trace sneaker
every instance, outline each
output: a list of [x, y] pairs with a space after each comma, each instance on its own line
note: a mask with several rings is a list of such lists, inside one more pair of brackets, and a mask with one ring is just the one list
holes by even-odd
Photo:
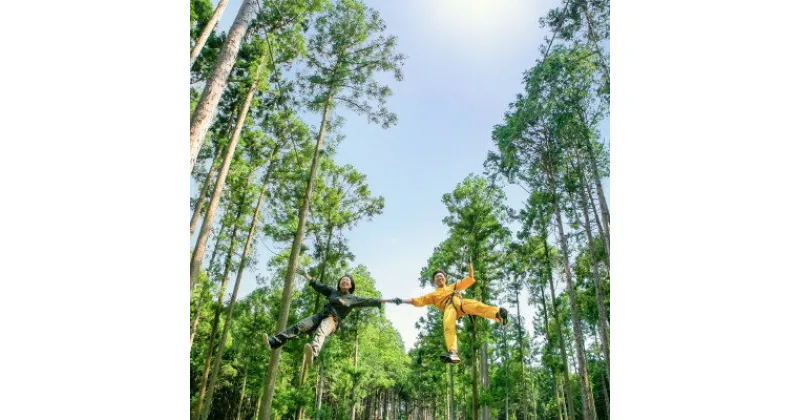
[[506, 325], [508, 322], [508, 311], [504, 308], [500, 308], [497, 316], [500, 321], [501, 325]]
[[448, 352], [450, 353], [445, 353], [440, 355], [440, 360], [444, 363], [448, 363], [457, 364], [461, 362], [461, 360], [457, 353], [453, 352]]

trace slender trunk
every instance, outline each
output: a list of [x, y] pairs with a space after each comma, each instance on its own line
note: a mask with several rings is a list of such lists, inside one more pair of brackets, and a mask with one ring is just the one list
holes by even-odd
[[[505, 328], [502, 329], [502, 334], [504, 350], [504, 365], [505, 369], [504, 386], [505, 420], [508, 420], [509, 403], [508, 398], [508, 366], [510, 358], [508, 352], [508, 347]], [[524, 374], [524, 367], [523, 369], [523, 376]]]
[[599, 41], [593, 30], [589, 13], [585, 1], [582, 5], [582, 11], [583, 11], [587, 26], [588, 36], [594, 49], [602, 68], [605, 78], [607, 85], [609, 82], [609, 69], [605, 60], [605, 57], [600, 49], [598, 41]]
[[[260, 73], [263, 66], [266, 54], [261, 55], [258, 66], [238, 116], [237, 123], [229, 144], [217, 178], [215, 188], [209, 204], [207, 212], [202, 225], [192, 257], [190, 268], [190, 281], [194, 282], [199, 272], [205, 252], [208, 234], [213, 223], [216, 208], [219, 202], [232, 159], [254, 95], [256, 90]], [[245, 0], [246, 3], [252, 0]]]
[[[573, 329], [575, 337], [581, 387], [580, 386], [582, 400], [584, 420], [593, 420], [592, 411], [590, 405], [587, 372], [586, 368], [585, 355], [583, 349], [583, 338], [582, 329], [579, 319], [574, 287], [572, 280], [569, 258], [569, 251], [565, 235], [563, 229], [563, 225], [558, 197], [554, 201], [554, 211], [556, 216], [558, 239], [560, 243], [570, 308]], [[552, 173], [549, 173], [550, 179], [551, 192], [555, 193], [555, 183], [552, 177]]]
[[565, 342], [561, 329], [560, 322], [558, 322], [558, 310], [550, 261], [550, 254], [545, 231], [542, 231], [542, 238], [545, 249], [545, 258], [554, 316], [557, 321], [558, 340], [562, 361], [564, 380], [567, 385], [565, 390], [568, 418], [568, 420], [576, 420], [571, 389], [570, 384], [568, 365]]
[[190, 335], [190, 349], [192, 348], [193, 342], [201, 316], [202, 308], [205, 303], [205, 297], [208, 292], [210, 285], [211, 280], [209, 278], [203, 285], [200, 295], [197, 301], [197, 306], [192, 324]]
[[[351, 391], [351, 398], [352, 403], [351, 412], [350, 416], [351, 420], [355, 420], [357, 402], [356, 404], [356, 378], [354, 375], [353, 383]], [[358, 330], [356, 330], [356, 336], [354, 352], [354, 361], [353, 365], [357, 370], [358, 362]]]
[[[311, 198], [312, 190], [315, 178], [319, 156], [323, 141], [328, 117], [332, 104], [333, 91], [330, 91], [325, 104], [316, 146], [311, 165], [309, 177], [298, 217], [298, 225], [292, 246], [283, 291], [281, 308], [276, 331], [283, 331], [286, 327], [297, 261], [304, 232], [306, 218]], [[266, 406], [258, 420], [266, 420], [270, 418], [272, 401], [281, 351], [281, 348], [273, 350], [267, 373], [264, 398]]]
[[[322, 262], [319, 281], [323, 283], [325, 282], [325, 274], [327, 266], [327, 260], [332, 240], [333, 228], [332, 223], [328, 228], [328, 235], [325, 250], [323, 257]], [[320, 301], [320, 294], [315, 294], [315, 298], [314, 313], [317, 313], [319, 311]]]
[[449, 382], [448, 405], [448, 420], [454, 420], [455, 416], [454, 409], [454, 387], [453, 368], [453, 364], [448, 365]]
[[240, 420], [241, 416], [242, 406], [244, 399], [246, 389], [247, 379], [247, 372], [246, 370], [245, 374], [239, 400], [236, 417], [236, 420]]
[[[210, 262], [207, 271], [208, 277], [206, 285], [209, 289], [211, 286], [213, 272], [215, 271], [215, 264], [222, 241], [223, 235], [219, 234], [217, 238]], [[198, 325], [202, 315], [200, 311], [196, 311], [192, 329], [190, 336], [190, 349], [191, 349]], [[201, 299], [198, 304], [198, 308], [201, 308], [204, 303], [205, 291], [201, 295]], [[224, 224], [220, 227], [220, 232], [226, 227]]]
[[227, 6], [228, 0], [220, 0], [209, 20], [203, 29], [190, 53], [190, 68], [192, 67], [204, 46], [212, 31], [221, 17], [226, 6]]
[[382, 393], [382, 397], [381, 397], [383, 402], [382, 407], [381, 417], [382, 419], [386, 419], [388, 417], [387, 412], [388, 414], [389, 390], [390, 389], [384, 389]]
[[604, 355], [606, 364], [606, 373], [610, 376], [610, 352], [608, 328], [606, 321], [608, 317], [606, 313], [601, 282], [594, 254], [594, 240], [590, 223], [585, 193], [583, 188], [579, 188], [581, 195], [581, 206], [585, 233], [589, 244], [588, 249], [588, 254], [590, 258], [591, 269], [595, 288], [595, 298], [598, 311], [598, 327], [600, 331], [601, 339], [600, 341]]
[[[605, 414], [607, 419], [611, 418], [610, 417], [610, 400], [606, 383], [606, 380], [608, 377], [605, 370], [600, 370], [600, 374], [601, 378], [600, 377], [601, 386], [603, 393], [605, 408]], [[595, 330], [594, 335], [595, 341], [599, 341], [599, 338], [597, 336], [597, 330]]]
[[261, 404], [263, 395], [260, 395], [257, 401], [256, 406], [254, 417], [254, 418], [258, 418], [260, 411]]
[[324, 358], [320, 358], [320, 366], [317, 387], [317, 392], [315, 404], [315, 420], [319, 420], [320, 419], [323, 391], [324, 393]]
[[516, 302], [518, 325], [518, 340], [520, 348], [520, 359], [522, 379], [522, 385], [523, 391], [519, 401], [523, 406], [523, 420], [527, 420], [528, 416], [527, 405], [525, 401], [525, 396], [527, 396], [527, 391], [525, 375], [525, 363], [524, 359], [525, 349], [525, 343], [523, 339], [523, 332], [519, 298], [519, 287], [516, 290]]
[[[542, 311], [544, 319], [545, 333], [548, 343], [548, 349], [553, 348], [550, 337], [549, 320], [547, 311], [547, 307], [544, 289], [544, 285], [540, 285], [540, 298], [542, 306]], [[555, 395], [557, 400], [559, 399], [557, 374], [553, 368], [551, 372], [554, 382]], [[562, 343], [562, 341], [559, 337], [559, 344], [561, 344], [562, 356], [565, 360], [565, 350]], [[562, 413], [561, 406], [558, 404], [559, 414], [559, 419], [562, 420]], [[546, 247], [546, 258], [549, 258], [549, 254]], [[567, 420], [571, 418], [574, 419], [574, 413], [570, 413], [573, 417], [567, 417]], [[565, 378], [569, 377], [565, 368]], [[547, 265], [549, 271], [549, 261]], [[566, 367], [566, 362], [564, 359], [564, 363]]]
[[[590, 140], [587, 136], [582, 136], [589, 162], [596, 190], [598, 195], [598, 199], [603, 217], [603, 228], [608, 238], [610, 238], [610, 214], [604, 192], [601, 183], [593, 146]], [[584, 125], [588, 125], [585, 116], [580, 112], [580, 118]]]
[[[195, 204], [195, 208], [190, 223], [190, 238], [194, 233], [202, 213], [202, 208], [211, 185], [211, 181], [213, 178], [213, 173], [219, 169], [219, 167], [216, 163], [222, 155], [223, 147], [218, 144], [216, 148], [215, 156], [211, 161], [208, 172], [205, 179], [204, 184], [199, 193], [198, 198]], [[236, 114], [236, 106], [234, 106], [228, 123], [225, 127], [229, 127], [228, 136], [230, 136], [235, 128], [235, 122], [234, 118]]]
[[599, 216], [592, 197], [592, 189], [591, 184], [586, 181], [583, 169], [585, 166], [579, 154], [576, 154], [578, 164], [578, 168], [577, 172], [580, 184], [585, 190], [586, 195], [593, 211], [594, 218], [600, 234], [605, 253], [604, 260], [606, 266], [610, 271], [610, 239], [605, 231]]
[[214, 158], [212, 158], [203, 186], [200, 188], [193, 212], [190, 222], [190, 237], [193, 235], [200, 217], [204, 203], [210, 187], [213, 176], [213, 172], [218, 168], [215, 164], [221, 155], [223, 148], [219, 147], [216, 151]]
[[[488, 343], [484, 342], [481, 346], [481, 389], [484, 391], [488, 390], [489, 386], [488, 369]], [[488, 405], [483, 404], [481, 407], [482, 415], [482, 420], [489, 420], [490, 412]]]
[[241, 46], [242, 40], [251, 22], [253, 13], [258, 2], [254, 0], [244, 0], [222, 47], [215, 65], [192, 115], [190, 129], [190, 173], [193, 169], [196, 159], [209, 127], [216, 113], [217, 107]]
[[[356, 380], [354, 375], [353, 385], [351, 391], [351, 398], [352, 404], [350, 418], [351, 420], [355, 420], [357, 403], [356, 402]], [[355, 332], [355, 336], [354, 359], [353, 363], [354, 371], [358, 366], [358, 352], [359, 348], [358, 335], [358, 329], [356, 328]]]
[[[229, 248], [224, 270], [221, 281], [221, 285], [218, 293], [214, 319], [212, 323], [212, 328], [209, 337], [204, 366], [203, 377], [199, 393], [195, 412], [192, 418], [196, 419], [200, 417], [208, 388], [209, 376], [211, 369], [211, 364], [213, 359], [215, 338], [218, 329], [221, 312], [223, 306], [224, 296], [232, 263], [232, 257], [235, 247], [239, 224], [234, 222]], [[238, 207], [236, 221], [241, 217], [242, 211], [242, 204], [240, 203]]]
[[562, 403], [562, 397], [559, 390], [558, 381], [558, 380], [554, 373], [553, 377], [553, 381], [554, 393], [556, 400], [556, 404], [558, 411], [558, 420], [563, 420]]
[[246, 266], [252, 241], [258, 224], [260, 209], [265, 196], [274, 161], [272, 159], [280, 148], [277, 144], [273, 149], [270, 165], [265, 175], [263, 185], [259, 195], [257, 203], [254, 210], [250, 227], [240, 261], [237, 276], [231, 298], [229, 304], [222, 335], [219, 341], [214, 367], [209, 387], [208, 396], [205, 402], [205, 407], [203, 411], [202, 420], [207, 420], [213, 400], [213, 395], [215, 390], [225, 342], [232, 321], [233, 311], [237, 298], [239, 288]]
[[478, 383], [479, 379], [478, 364], [478, 360], [476, 348], [475, 349], [476, 340], [475, 319], [470, 316], [471, 332], [471, 351], [472, 373], [472, 420], [479, 420], [478, 399]]

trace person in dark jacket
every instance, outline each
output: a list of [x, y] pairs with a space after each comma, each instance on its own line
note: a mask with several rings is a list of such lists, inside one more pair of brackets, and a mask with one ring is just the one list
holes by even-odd
[[386, 302], [393, 302], [400, 305], [400, 299], [372, 299], [353, 295], [356, 286], [354, 281], [350, 275], [344, 275], [337, 281], [337, 290], [316, 281], [301, 270], [297, 271], [309, 281], [309, 285], [317, 292], [328, 298], [328, 301], [321, 312], [312, 315], [298, 322], [279, 334], [271, 337], [267, 334], [264, 335], [265, 343], [272, 349], [277, 349], [290, 340], [302, 334], [314, 332], [312, 342], [305, 345], [304, 352], [307, 361], [312, 362], [319, 354], [326, 338], [334, 333], [344, 318], [354, 309], [368, 307], [379, 307]]

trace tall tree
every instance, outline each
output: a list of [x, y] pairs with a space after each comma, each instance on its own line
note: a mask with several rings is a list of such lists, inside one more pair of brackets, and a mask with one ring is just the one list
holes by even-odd
[[[311, 110], [322, 112], [317, 139], [316, 150], [313, 157], [302, 203], [298, 211], [298, 226], [292, 246], [284, 283], [282, 303], [277, 329], [282, 330], [286, 327], [294, 274], [304, 233], [305, 223], [321, 150], [331, 111], [339, 104], [343, 104], [359, 113], [366, 114], [370, 121], [379, 122], [386, 128], [396, 122], [396, 116], [385, 108], [386, 98], [392, 93], [388, 87], [380, 85], [371, 78], [378, 71], [394, 71], [397, 80], [401, 80], [401, 65], [403, 56], [394, 52], [396, 42], [394, 38], [381, 35], [385, 27], [377, 12], [354, 0], [340, 0], [315, 21], [316, 33], [309, 43], [308, 65], [311, 73], [305, 77], [305, 85], [310, 95], [309, 105]], [[281, 349], [276, 349], [272, 353], [265, 383], [263, 403], [265, 407], [259, 415], [260, 420], [269, 419]], [[377, 102], [379, 108], [374, 111], [370, 102]]]
[[220, 19], [229, 0], [220, 0], [207, 22], [204, 26], [190, 52], [190, 68], [193, 66], [195, 61], [199, 55], [212, 31]]
[[[255, 43], [255, 63], [250, 71], [249, 87], [240, 107], [237, 122], [223, 161], [220, 167], [215, 186], [192, 256], [190, 267], [190, 281], [196, 277], [204, 256], [209, 231], [213, 222], [215, 212], [219, 197], [224, 185], [231, 159], [236, 149], [240, 135], [247, 119], [250, 107], [257, 90], [263, 91], [268, 88], [268, 77], [270, 70], [275, 71], [275, 63], [270, 59], [279, 54], [286, 61], [290, 61], [302, 51], [302, 38], [298, 38], [297, 34], [303, 30], [299, 20], [302, 16], [301, 11], [289, 21], [276, 10], [276, 16], [268, 16], [264, 25], [270, 28], [264, 40]], [[290, 23], [295, 24], [285, 32], [275, 33]], [[270, 38], [275, 38], [275, 44], [281, 48], [274, 52]], [[291, 40], [290, 42], [278, 42], [282, 37]]]
[[199, 151], [205, 138], [206, 133], [215, 115], [218, 103], [233, 67], [243, 39], [252, 19], [258, 0], [243, 0], [242, 4], [226, 39], [211, 75], [208, 80], [192, 115], [190, 127], [190, 172], [193, 168]]

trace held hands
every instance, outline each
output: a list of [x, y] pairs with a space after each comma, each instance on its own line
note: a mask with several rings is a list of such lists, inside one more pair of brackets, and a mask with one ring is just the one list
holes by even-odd
[[298, 267], [297, 269], [296, 267], [296, 273], [302, 276], [308, 280], [312, 280], [312, 276], [311, 278], [303, 269]]
[[384, 303], [389, 302], [395, 303], [395, 304], [399, 305], [404, 302], [399, 298], [391, 298], [393, 299], [388, 298], [384, 298], [379, 300]]

